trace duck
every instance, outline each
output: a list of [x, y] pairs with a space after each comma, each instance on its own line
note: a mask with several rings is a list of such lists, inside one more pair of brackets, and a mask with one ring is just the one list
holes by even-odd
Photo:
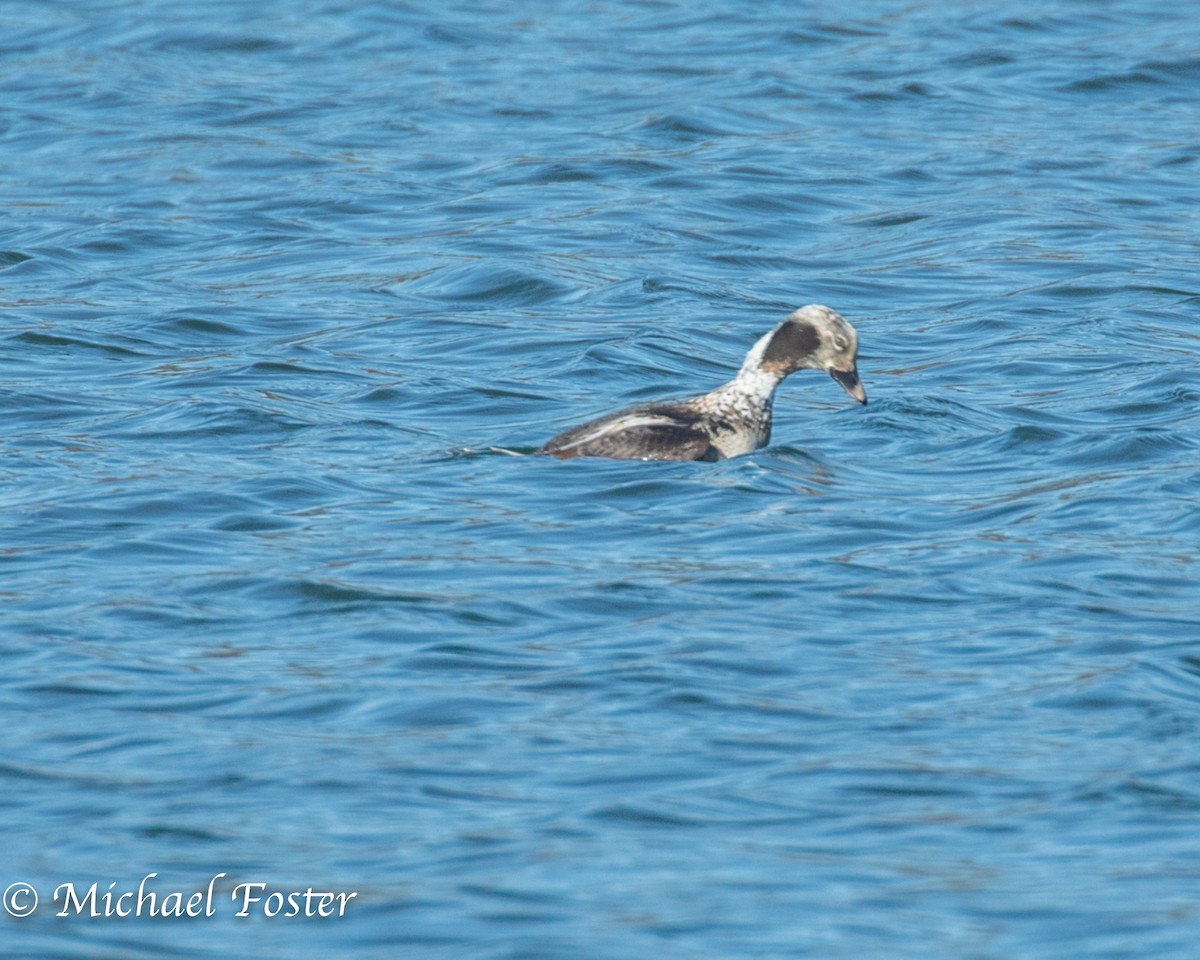
[[559, 458], [592, 457], [653, 461], [720, 461], [762, 448], [770, 441], [774, 392], [786, 377], [801, 369], [825, 370], [856, 402], [866, 405], [867, 396], [857, 370], [858, 339], [854, 327], [838, 313], [825, 305], [812, 304], [799, 308], [753, 344], [735, 378], [705, 394], [681, 401], [651, 403], [620, 410], [571, 428], [550, 439], [535, 453]]

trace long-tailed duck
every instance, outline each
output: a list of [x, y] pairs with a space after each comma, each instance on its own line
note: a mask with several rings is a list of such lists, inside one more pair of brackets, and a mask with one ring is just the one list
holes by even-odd
[[856, 369], [857, 335], [852, 326], [834, 310], [817, 304], [800, 308], [754, 344], [735, 379], [705, 395], [678, 402], [652, 403], [616, 412], [570, 429], [553, 438], [536, 452], [561, 458], [595, 456], [621, 459], [714, 461], [743, 454], [767, 445], [770, 438], [774, 389], [790, 374], [804, 368], [826, 370], [856, 402], [867, 404], [867, 397]]

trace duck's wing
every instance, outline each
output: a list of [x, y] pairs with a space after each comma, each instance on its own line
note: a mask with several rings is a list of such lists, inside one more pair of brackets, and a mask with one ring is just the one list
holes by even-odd
[[538, 453], [564, 458], [591, 456], [622, 459], [661, 460], [714, 460], [719, 458], [718, 452], [711, 446], [710, 437], [698, 424], [697, 418], [684, 415], [679, 412], [663, 412], [652, 409], [639, 408], [610, 415], [570, 429], [548, 442]]

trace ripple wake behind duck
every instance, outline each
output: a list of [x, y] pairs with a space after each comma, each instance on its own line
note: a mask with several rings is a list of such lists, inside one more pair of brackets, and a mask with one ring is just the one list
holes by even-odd
[[561, 458], [585, 456], [650, 460], [721, 460], [764, 447], [770, 440], [774, 391], [786, 377], [800, 369], [824, 369], [857, 401], [864, 404], [868, 401], [857, 372], [857, 334], [851, 325], [832, 309], [816, 304], [800, 308], [754, 344], [734, 380], [706, 394], [682, 401], [646, 404], [619, 411], [569, 429], [551, 440], [536, 452]]

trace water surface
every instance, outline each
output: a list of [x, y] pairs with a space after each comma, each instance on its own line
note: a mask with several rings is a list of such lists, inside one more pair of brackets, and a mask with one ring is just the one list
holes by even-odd
[[[1197, 260], [1200, 231], [1200, 30], [1192, 13], [1143, 0], [982, 3], [474, 3], [216, 2], [1, 3], [0, 444], [4, 856], [0, 887], [28, 881], [43, 899], [35, 917], [2, 920], [6, 957], [825, 958], [1192, 958], [1200, 933], [1200, 658]], [[857, 325], [869, 408], [854, 406], [828, 377], [802, 372], [781, 388], [772, 446], [719, 464], [547, 460], [522, 456], [562, 428], [621, 405], [704, 391], [728, 378], [757, 336], [804, 302], [829, 303]], [[358, 892], [344, 919], [143, 919], [55, 917], [50, 895], [61, 882], [128, 890], [154, 870], [162, 891], [249, 883]]]

